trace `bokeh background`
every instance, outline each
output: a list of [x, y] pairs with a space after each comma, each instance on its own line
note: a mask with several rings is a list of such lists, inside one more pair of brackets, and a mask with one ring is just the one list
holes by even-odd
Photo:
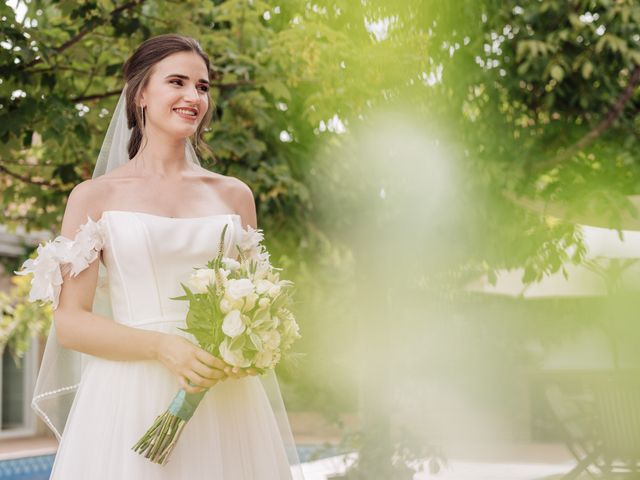
[[[212, 60], [211, 93], [217, 111], [205, 137], [215, 156], [200, 159], [211, 170], [242, 179], [254, 190], [258, 219], [273, 259], [296, 284], [296, 313], [303, 337], [297, 348], [306, 355], [300, 364], [279, 366], [278, 374], [297, 437], [359, 453], [356, 461], [340, 469], [345, 479], [455, 478], [455, 458], [558, 463], [558, 478], [579, 460], [548, 391], [559, 386], [564, 401], [589, 392], [593, 375], [610, 379], [633, 372], [638, 363], [638, 282], [640, 163], [640, 5], [632, 0], [322, 0], [38, 1], [12, 1], [0, 6], [0, 194], [3, 234], [0, 340], [3, 350], [3, 432], [24, 426], [30, 377], [21, 376], [21, 362], [47, 332], [52, 312], [26, 302], [29, 279], [11, 276], [41, 239], [58, 233], [69, 190], [90, 176], [110, 117], [122, 87], [121, 64], [142, 40], [173, 31], [197, 38]], [[541, 478], [522, 467], [506, 478]], [[585, 442], [586, 452], [602, 438], [595, 434]], [[613, 406], [620, 419], [635, 412]]]

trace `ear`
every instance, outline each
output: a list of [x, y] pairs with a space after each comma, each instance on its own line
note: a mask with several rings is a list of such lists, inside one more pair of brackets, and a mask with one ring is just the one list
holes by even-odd
[[144, 91], [143, 91], [139, 93], [137, 103], [136, 101], [136, 105], [139, 109], [141, 106], [145, 106], [147, 105], [145, 93]]

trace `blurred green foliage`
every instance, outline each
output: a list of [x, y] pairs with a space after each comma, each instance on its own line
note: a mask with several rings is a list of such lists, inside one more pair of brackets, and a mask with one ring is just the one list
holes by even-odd
[[0, 354], [7, 349], [11, 355], [15, 364], [20, 367], [22, 358], [31, 345], [32, 338], [40, 339], [45, 338], [50, 328], [53, 315], [50, 305], [41, 306], [37, 303], [28, 302], [23, 300], [28, 297], [30, 286], [29, 277], [13, 275], [10, 291], [0, 291]]

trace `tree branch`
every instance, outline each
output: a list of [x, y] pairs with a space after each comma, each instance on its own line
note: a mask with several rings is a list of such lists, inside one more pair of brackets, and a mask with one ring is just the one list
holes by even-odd
[[115, 90], [113, 91], [109, 91], [102, 93], [84, 96], [75, 97], [70, 100], [73, 102], [79, 102], [96, 100], [113, 96], [121, 94], [121, 90]]
[[65, 71], [70, 71], [76, 73], [89, 75], [91, 72], [84, 70], [76, 68], [58, 65], [57, 66], [47, 67], [48, 68], [34, 69], [29, 72], [35, 74], [40, 74], [48, 72]]
[[[518, 197], [513, 191], [503, 190], [502, 196], [512, 203], [530, 212], [545, 216], [550, 216], [567, 222], [610, 229], [618, 228], [618, 225], [610, 218], [605, 216], [602, 212], [598, 211], [591, 206], [586, 207], [581, 211], [575, 211], [565, 204], [548, 200], [534, 199], [522, 196]], [[640, 210], [640, 195], [630, 195], [625, 197], [629, 203], [629, 206], [619, 210], [619, 219], [620, 228], [627, 230], [640, 230], [640, 219], [637, 214]]]
[[618, 98], [612, 108], [601, 122], [578, 141], [559, 154], [552, 158], [534, 165], [533, 169], [538, 171], [552, 167], [570, 158], [579, 151], [582, 150], [592, 143], [608, 129], [620, 115], [625, 105], [629, 100], [633, 94], [634, 90], [640, 81], [640, 65], [634, 69], [627, 85]]
[[[53, 49], [54, 54], [57, 55], [63, 52], [80, 41], [90, 32], [107, 22], [107, 18], [103, 18], [90, 27], [85, 28], [81, 30], [74, 36], [61, 45]], [[133, 8], [144, 3], [145, 0], [135, 0], [128, 3], [121, 5], [110, 12], [109, 17], [113, 17], [114, 15], [118, 15], [122, 12]], [[42, 62], [43, 60], [42, 55], [23, 65], [22, 69], [26, 69]]]
[[42, 181], [34, 180], [28, 177], [23, 176], [11, 171], [4, 165], [0, 164], [0, 171], [4, 172], [10, 176], [19, 180], [23, 182], [43, 187], [48, 188], [57, 188], [57, 185], [48, 181]]

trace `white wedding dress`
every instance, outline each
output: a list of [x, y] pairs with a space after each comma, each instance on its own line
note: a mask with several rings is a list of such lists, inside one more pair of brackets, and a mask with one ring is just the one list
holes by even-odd
[[[180, 388], [177, 377], [158, 361], [114, 361], [83, 354], [82, 374], [62, 435], [50, 478], [56, 480], [272, 480], [302, 478], [301, 467], [290, 463], [269, 398], [259, 377], [252, 376], [220, 382], [208, 391], [184, 430], [167, 463], [159, 465], [134, 452], [132, 447], [160, 413], [165, 411]], [[203, 266], [217, 254], [222, 227], [228, 223], [227, 237], [236, 240], [242, 227], [240, 216], [231, 213], [204, 217], [178, 218], [121, 210], [106, 210], [96, 222], [88, 219], [83, 240], [86, 245], [100, 245], [107, 275], [113, 320], [131, 327], [177, 334], [196, 342], [192, 336], [177, 328], [184, 327], [188, 301], [169, 298], [185, 294], [179, 282], [186, 283], [193, 267]], [[228, 256], [234, 247], [232, 240], [224, 246]]]

